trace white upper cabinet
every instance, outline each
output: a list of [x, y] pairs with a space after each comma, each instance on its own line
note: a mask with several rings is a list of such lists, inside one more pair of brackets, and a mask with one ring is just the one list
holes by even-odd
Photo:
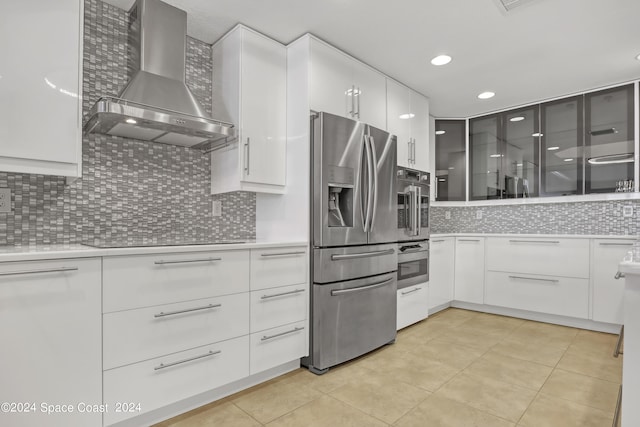
[[427, 98], [387, 77], [387, 119], [388, 131], [397, 136], [398, 153], [397, 158], [398, 165], [424, 171], [429, 171], [429, 104]]
[[364, 122], [378, 128], [386, 130], [386, 84], [384, 75], [355, 59], [317, 39], [310, 37], [310, 109], [317, 111], [322, 111]]
[[32, 0], [25, 2], [3, 2], [0, 6], [0, 97], [0, 171], [54, 175], [76, 177], [81, 176], [81, 54], [82, 2], [78, 0]]
[[227, 120], [237, 125], [238, 141], [225, 148], [212, 152], [212, 194], [234, 191], [249, 191], [271, 193], [284, 193], [286, 174], [286, 47], [239, 24], [213, 47], [213, 116], [222, 120]]

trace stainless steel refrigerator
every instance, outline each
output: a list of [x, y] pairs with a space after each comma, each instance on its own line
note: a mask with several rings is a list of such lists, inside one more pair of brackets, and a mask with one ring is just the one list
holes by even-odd
[[312, 188], [311, 207], [312, 271], [310, 355], [302, 361], [314, 373], [324, 373], [331, 367], [354, 358], [395, 340], [396, 324], [397, 255], [396, 250], [396, 137], [364, 123], [322, 112], [311, 116], [311, 153]]

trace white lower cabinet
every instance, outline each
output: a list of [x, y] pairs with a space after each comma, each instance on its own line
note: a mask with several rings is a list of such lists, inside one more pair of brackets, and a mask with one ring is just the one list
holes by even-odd
[[265, 290], [251, 291], [251, 331], [255, 332], [303, 320], [307, 318], [309, 294], [307, 285], [303, 284], [273, 288]]
[[454, 298], [456, 301], [483, 304], [484, 300], [485, 244], [485, 238], [479, 237], [457, 237], [455, 245], [455, 271]]
[[240, 379], [249, 375], [249, 336], [243, 336], [237, 338], [171, 354], [110, 370], [104, 371], [104, 400], [110, 409], [103, 418], [106, 426], [162, 407], [194, 395], [204, 392]]
[[521, 273], [511, 273], [488, 271], [486, 275], [485, 294], [484, 300], [485, 304], [578, 318], [586, 319], [588, 315], [589, 295], [589, 279], [554, 276], [544, 276]]
[[[89, 427], [101, 425], [101, 413], [83, 412], [81, 405], [100, 405], [102, 401], [101, 370], [101, 325], [100, 312], [101, 290], [101, 260], [93, 258], [46, 261], [10, 262], [0, 263], [0, 356], [0, 402], [9, 402], [9, 412], [0, 413], [0, 425], [20, 427]], [[47, 413], [48, 405], [71, 405], [72, 413]]]
[[602, 322], [618, 324], [623, 324], [624, 288], [624, 280], [614, 278], [618, 270], [618, 265], [632, 246], [634, 240], [608, 239], [592, 239], [591, 279], [592, 287], [592, 320]]
[[274, 367], [308, 355], [308, 330], [306, 320], [299, 322], [274, 328], [251, 334], [250, 341], [250, 351], [251, 355], [250, 362], [250, 372], [252, 375]]
[[430, 239], [429, 266], [429, 285], [428, 289], [429, 295], [428, 300], [429, 310], [437, 309], [450, 304], [454, 297], [454, 281], [455, 259], [455, 239], [452, 237], [439, 237]]
[[397, 330], [401, 329], [415, 323], [427, 318], [429, 310], [429, 282], [420, 284], [397, 290]]

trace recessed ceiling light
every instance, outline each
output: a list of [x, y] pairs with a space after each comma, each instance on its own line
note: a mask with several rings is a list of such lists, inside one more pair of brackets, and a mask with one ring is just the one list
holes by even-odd
[[494, 92], [486, 91], [488, 92], [483, 92], [478, 95], [477, 97], [480, 99], [487, 99], [491, 98], [495, 96], [495, 94]]
[[537, 132], [535, 133], [534, 134], [533, 132], [532, 137], [542, 137], [543, 135], [543, 133]]
[[554, 151], [559, 149], [559, 147], [558, 146], [554, 146], [552, 147], [548, 147], [547, 150], [550, 151]]
[[438, 66], [445, 65], [449, 63], [452, 59], [450, 56], [446, 55], [441, 55], [434, 57], [431, 61], [432, 64]]
[[575, 159], [567, 158], [569, 159], [564, 159], [565, 162], [569, 162], [574, 160]]
[[132, 124], [137, 124], [137, 121], [135, 119], [129, 118], [125, 120], [127, 122], [125, 123]]
[[636, 57], [637, 58], [635, 59], [640, 61], [640, 55], [639, 53]]
[[523, 166], [523, 164], [521, 163], [517, 163], [517, 166]]
[[402, 114], [398, 117], [401, 119], [410, 119], [416, 116], [412, 113], [404, 113], [406, 114]]
[[518, 122], [526, 119], [525, 118], [524, 116], [515, 116], [510, 119], [511, 122]]
[[444, 130], [438, 130], [434, 133], [437, 135], [442, 135], [446, 133], [446, 131]]

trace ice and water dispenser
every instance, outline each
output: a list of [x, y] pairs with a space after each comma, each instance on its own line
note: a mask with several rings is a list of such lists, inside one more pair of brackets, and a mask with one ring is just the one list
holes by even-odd
[[328, 191], [327, 195], [328, 199], [328, 227], [353, 227], [353, 210], [354, 188], [354, 172], [353, 168], [334, 166], [329, 166], [328, 171]]

